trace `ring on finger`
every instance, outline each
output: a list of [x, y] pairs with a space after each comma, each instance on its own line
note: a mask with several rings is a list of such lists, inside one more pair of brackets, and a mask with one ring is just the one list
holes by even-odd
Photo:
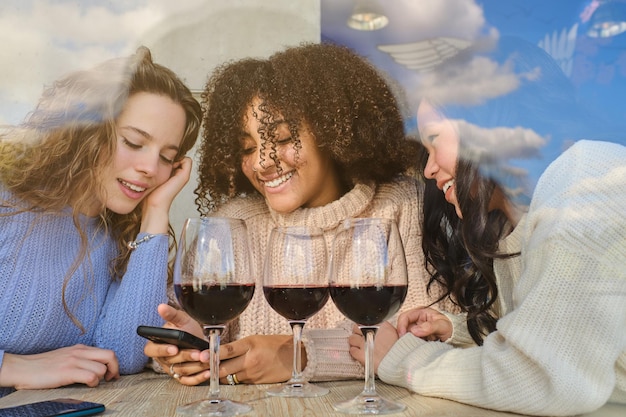
[[226, 377], [227, 381], [229, 385], [236, 385], [240, 383], [236, 376], [236, 374], [228, 374]]
[[178, 380], [181, 376], [179, 373], [175, 372], [173, 368], [175, 364], [173, 363], [172, 363], [169, 368], [170, 374], [173, 378]]

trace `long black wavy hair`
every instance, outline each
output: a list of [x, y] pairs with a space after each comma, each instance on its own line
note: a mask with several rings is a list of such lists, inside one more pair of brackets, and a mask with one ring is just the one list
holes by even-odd
[[[498, 160], [497, 154], [506, 138], [502, 137], [488, 152], [477, 156], [476, 149], [470, 148], [485, 138], [479, 137], [488, 130], [476, 130], [478, 137], [459, 126], [460, 145], [456, 171], [456, 197], [464, 219], [459, 218], [453, 205], [449, 204], [433, 180], [426, 179], [423, 220], [423, 248], [432, 283], [437, 282], [447, 290], [443, 297], [448, 296], [466, 313], [469, 333], [477, 345], [482, 345], [484, 337], [495, 330], [498, 317], [494, 307], [498, 294], [497, 283], [493, 265], [495, 259], [516, 256], [520, 253], [501, 253], [498, 247], [500, 240], [512, 231], [513, 225], [502, 210], [490, 207], [495, 194], [500, 193], [511, 204], [523, 201], [510, 192], [510, 184], [520, 185], [524, 178], [511, 178], [503, 167], [506, 161]], [[501, 126], [512, 127], [520, 126], [561, 145], [560, 152], [569, 144], [590, 132], [601, 136], [610, 133], [610, 128], [598, 129], [602, 120], [577, 101], [574, 87], [552, 58], [538, 47], [518, 38], [508, 37], [501, 39], [497, 49], [490, 55], [498, 61], [512, 63], [517, 71], [532, 73], [536, 68], [538, 77], [525, 80], [516, 91], [472, 109], [457, 109], [453, 107], [434, 105], [445, 118], [464, 121], [468, 125], [492, 128]], [[426, 166], [427, 153], [423, 148], [421, 168]], [[543, 155], [543, 164], [547, 165], [553, 155]], [[542, 155], [544, 148], [536, 154]]]

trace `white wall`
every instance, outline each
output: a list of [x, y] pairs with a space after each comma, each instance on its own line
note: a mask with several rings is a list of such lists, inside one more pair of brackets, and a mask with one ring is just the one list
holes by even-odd
[[[320, 42], [320, 7], [319, 0], [208, 0], [203, 7], [174, 16], [166, 22], [145, 35], [141, 42], [151, 49], [155, 61], [169, 67], [181, 76], [198, 97], [210, 72], [218, 65], [226, 61], [246, 57], [265, 57], [278, 50], [307, 41]], [[198, 182], [195, 170], [197, 163], [194, 158], [194, 172], [190, 181], [175, 201], [170, 212], [171, 222], [178, 236], [184, 220], [188, 217], [199, 216], [195, 204], [193, 190]], [[195, 148], [189, 153], [193, 158]]]

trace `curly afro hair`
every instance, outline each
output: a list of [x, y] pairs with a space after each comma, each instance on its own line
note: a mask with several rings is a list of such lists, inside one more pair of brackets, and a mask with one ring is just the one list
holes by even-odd
[[[386, 79], [373, 65], [347, 48], [331, 44], [313, 44], [305, 43], [274, 54], [267, 59], [247, 58], [226, 63], [218, 67], [210, 77], [202, 94], [203, 120], [203, 138], [199, 151], [199, 184], [195, 190], [196, 202], [201, 213], [206, 214], [228, 199], [238, 195], [256, 192], [241, 170], [243, 132], [246, 114], [254, 100], [260, 100], [261, 113], [259, 134], [266, 143], [262, 144], [273, 150], [277, 120], [286, 122], [292, 134], [296, 151], [299, 145], [298, 132], [305, 124], [312, 133], [320, 149], [329, 155], [348, 188], [359, 182], [387, 182], [415, 165], [418, 159], [418, 143], [407, 138], [398, 101]], [[274, 157], [270, 149], [268, 157]]]

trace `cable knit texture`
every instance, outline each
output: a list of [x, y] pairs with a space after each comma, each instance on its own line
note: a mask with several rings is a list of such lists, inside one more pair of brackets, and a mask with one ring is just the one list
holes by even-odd
[[[62, 303], [63, 281], [80, 248], [79, 236], [68, 210], [59, 214], [43, 214], [28, 212], [10, 216], [0, 216], [0, 368], [3, 353], [24, 354], [35, 354], [77, 344], [83, 344], [113, 350], [118, 358], [122, 374], [141, 372], [148, 360], [142, 351], [146, 341], [136, 334], [137, 325], [161, 326], [163, 322], [156, 310], [158, 304], [166, 301], [166, 287], [168, 248], [168, 236], [160, 235], [142, 244], [132, 253], [126, 273], [121, 281], [111, 280], [109, 265], [117, 250], [114, 240], [86, 216], [81, 219], [86, 229], [90, 247], [90, 257], [82, 262], [69, 281], [66, 291], [66, 297], [69, 308], [85, 329], [84, 335], [66, 313]], [[4, 201], [12, 196], [0, 186], [0, 200]], [[0, 388], [0, 396], [5, 395], [13, 389]], [[9, 209], [0, 205], [0, 213], [7, 213]]]
[[594, 411], [609, 401], [626, 403], [626, 147], [603, 142], [579, 141], [550, 165], [540, 179], [527, 214], [511, 234], [500, 243], [503, 252], [521, 251], [521, 257], [494, 262], [499, 290], [498, 310], [501, 315], [496, 330], [486, 338], [482, 347], [456, 348], [451, 344], [424, 341], [409, 334], [399, 340], [381, 362], [377, 373], [383, 381], [403, 386], [424, 395], [446, 398], [488, 408], [534, 415], [570, 415]]
[[[255, 294], [249, 306], [239, 318], [230, 324], [223, 341], [234, 340], [254, 334], [292, 334], [287, 320], [274, 311], [265, 300], [262, 289], [262, 268], [270, 231], [274, 226], [303, 225], [312, 225], [322, 228], [325, 232], [327, 245], [329, 250], [334, 231], [342, 220], [351, 217], [378, 217], [396, 219], [404, 243], [408, 261], [409, 291], [403, 308], [407, 308], [430, 304], [439, 293], [433, 290], [430, 297], [426, 293], [426, 286], [429, 278], [424, 266], [421, 244], [420, 214], [422, 198], [422, 184], [414, 178], [402, 177], [395, 182], [376, 186], [364, 184], [358, 184], [341, 198], [325, 206], [316, 208], [302, 208], [287, 214], [273, 212], [259, 195], [233, 199], [220, 208], [217, 214], [223, 216], [243, 218], [247, 223], [257, 280]], [[347, 338], [352, 331], [352, 326], [336, 308], [330, 300], [320, 311], [307, 322], [303, 334], [303, 340], [307, 353], [307, 365], [304, 374], [313, 380], [329, 380], [359, 378], [363, 377], [363, 367], [350, 356]], [[445, 307], [452, 308], [451, 304]]]

